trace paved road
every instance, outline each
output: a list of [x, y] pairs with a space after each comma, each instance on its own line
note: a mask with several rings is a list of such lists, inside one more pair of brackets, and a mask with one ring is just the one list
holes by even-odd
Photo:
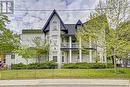
[[40, 79], [36, 80], [0, 80], [0, 87], [130, 87], [130, 81], [128, 80], [110, 80], [94, 79]]

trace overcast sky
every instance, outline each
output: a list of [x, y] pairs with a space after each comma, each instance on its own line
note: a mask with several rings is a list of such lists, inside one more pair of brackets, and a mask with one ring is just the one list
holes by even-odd
[[[98, 0], [15, 0], [15, 10], [16, 10], [14, 14], [8, 15], [11, 22], [9, 26], [9, 28], [15, 32], [21, 33], [21, 30], [24, 29], [41, 29], [44, 25], [51, 13], [51, 11], [17, 11], [20, 10], [54, 10], [52, 9], [60, 10], [64, 10], [81, 9], [93, 9], [98, 4]], [[68, 11], [62, 12], [64, 11], [58, 11], [59, 16], [60, 16], [64, 23], [71, 23], [69, 24], [76, 23], [79, 19], [83, 22], [87, 21], [89, 16], [90, 11], [89, 10], [87, 11], [78, 11], [74, 12], [72, 11]]]

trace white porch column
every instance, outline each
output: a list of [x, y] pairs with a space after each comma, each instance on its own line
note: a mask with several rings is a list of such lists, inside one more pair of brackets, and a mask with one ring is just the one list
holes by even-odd
[[82, 62], [82, 51], [81, 40], [81, 36], [79, 39], [79, 62]]
[[[92, 60], [92, 50], [90, 49], [89, 52], [89, 61], [91, 64]], [[92, 44], [91, 37], [89, 37], [89, 48], [91, 48], [92, 48]]]
[[72, 38], [73, 37], [69, 36], [69, 49], [70, 47], [69, 52], [69, 60], [70, 64], [72, 61], [72, 49], [71, 51], [72, 45]]

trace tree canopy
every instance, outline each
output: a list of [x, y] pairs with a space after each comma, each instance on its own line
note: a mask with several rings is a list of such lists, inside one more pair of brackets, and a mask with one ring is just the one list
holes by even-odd
[[7, 16], [3, 15], [0, 15], [0, 52], [3, 53], [12, 52], [16, 49], [18, 48], [19, 42], [19, 35], [13, 33], [13, 32], [6, 28], [6, 24], [10, 22], [10, 21]]

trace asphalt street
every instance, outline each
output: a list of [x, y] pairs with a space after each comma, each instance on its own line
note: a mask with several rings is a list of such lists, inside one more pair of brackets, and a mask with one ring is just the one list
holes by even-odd
[[117, 80], [101, 79], [37, 79], [35, 80], [0, 80], [0, 87], [130, 87], [130, 80]]

